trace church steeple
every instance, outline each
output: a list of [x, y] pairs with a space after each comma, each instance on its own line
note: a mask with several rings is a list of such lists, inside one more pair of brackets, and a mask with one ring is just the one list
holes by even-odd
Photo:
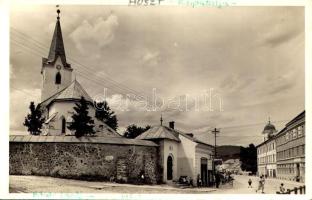
[[57, 9], [57, 18], [49, 53], [47, 58], [42, 58], [42, 66], [41, 70], [42, 78], [42, 87], [41, 100], [43, 101], [50, 97], [64, 88], [70, 85], [72, 81], [72, 73], [73, 69], [71, 68], [70, 64], [67, 63], [64, 45], [61, 28], [60, 21], [60, 11], [61, 10]]
[[61, 58], [62, 63], [64, 67], [69, 67], [70, 69], [70, 65], [66, 62], [66, 57], [64, 45], [61, 28], [60, 21], [60, 15], [59, 17], [60, 11], [61, 10], [57, 9], [57, 19], [53, 36], [48, 57], [48, 62], [55, 62], [58, 56]]

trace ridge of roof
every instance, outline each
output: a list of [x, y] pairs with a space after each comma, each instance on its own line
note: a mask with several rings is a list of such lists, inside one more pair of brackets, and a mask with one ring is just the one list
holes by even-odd
[[93, 101], [92, 99], [77, 80], [74, 80], [67, 86], [54, 94], [39, 104], [41, 106], [47, 106], [53, 102], [54, 101], [58, 100], [58, 101], [62, 100], [71, 99], [80, 99], [82, 95], [87, 101], [88, 101], [92, 103]]
[[138, 139], [146, 140], [151, 139], [168, 139], [173, 140], [178, 142], [182, 141], [178, 138], [178, 132], [165, 126], [159, 125], [155, 126], [153, 126], [149, 129], [138, 136], [135, 138]]

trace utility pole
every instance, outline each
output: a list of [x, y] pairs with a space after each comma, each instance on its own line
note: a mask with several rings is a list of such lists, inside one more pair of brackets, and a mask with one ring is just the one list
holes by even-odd
[[215, 181], [216, 170], [215, 161], [217, 156], [216, 139], [217, 135], [220, 131], [216, 128], [215, 127], [212, 131], [212, 132], [214, 135], [215, 140], [214, 151], [213, 167], [213, 171], [214, 179]]
[[216, 128], [215, 127], [212, 131], [212, 132], [214, 135], [215, 140], [214, 151], [214, 159], [216, 159], [217, 155], [216, 143], [216, 139], [217, 135], [220, 131]]

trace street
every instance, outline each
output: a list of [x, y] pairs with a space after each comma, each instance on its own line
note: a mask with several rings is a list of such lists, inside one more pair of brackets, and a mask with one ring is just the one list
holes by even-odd
[[[219, 189], [213, 188], [190, 188], [182, 189], [167, 185], [141, 185], [123, 184], [104, 182], [93, 182], [49, 177], [37, 176], [10, 176], [10, 193], [40, 193], [44, 192], [59, 193], [181, 193], [190, 194], [194, 193], [203, 194], [207, 193], [212, 194], [256, 194], [256, 191], [258, 183], [258, 177], [250, 176], [236, 175], [233, 186], [227, 185], [221, 185]], [[275, 194], [279, 189], [279, 185], [283, 182], [286, 189], [291, 189], [297, 186], [300, 186], [304, 184], [294, 182], [275, 179], [266, 179], [265, 188], [265, 194]], [[253, 182], [252, 184], [253, 188], [248, 188], [248, 179], [251, 178]], [[261, 195], [261, 192], [257, 193]]]
[[[225, 194], [256, 194], [256, 190], [258, 186], [258, 183], [259, 177], [251, 176], [240, 175], [236, 175], [235, 177], [234, 175], [234, 182], [233, 187], [225, 186], [220, 186], [222, 187], [218, 190], [210, 192], [212, 193]], [[293, 181], [289, 181], [276, 179], [267, 178], [265, 182], [264, 193], [267, 194], [276, 194], [276, 191], [279, 191], [279, 187], [281, 183], [284, 183], [284, 187], [287, 189], [292, 189], [296, 187], [304, 185], [303, 183], [298, 183]], [[248, 181], [250, 177], [252, 181], [252, 188], [248, 188]], [[261, 194], [261, 191], [258, 191], [258, 194]]]

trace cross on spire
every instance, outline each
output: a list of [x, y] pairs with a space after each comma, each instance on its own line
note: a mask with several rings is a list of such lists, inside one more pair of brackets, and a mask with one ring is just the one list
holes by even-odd
[[[60, 9], [57, 9], [57, 19], [59, 20], [60, 19], [59, 15], [60, 13]], [[59, 5], [56, 5], [57, 8], [59, 8]]]

